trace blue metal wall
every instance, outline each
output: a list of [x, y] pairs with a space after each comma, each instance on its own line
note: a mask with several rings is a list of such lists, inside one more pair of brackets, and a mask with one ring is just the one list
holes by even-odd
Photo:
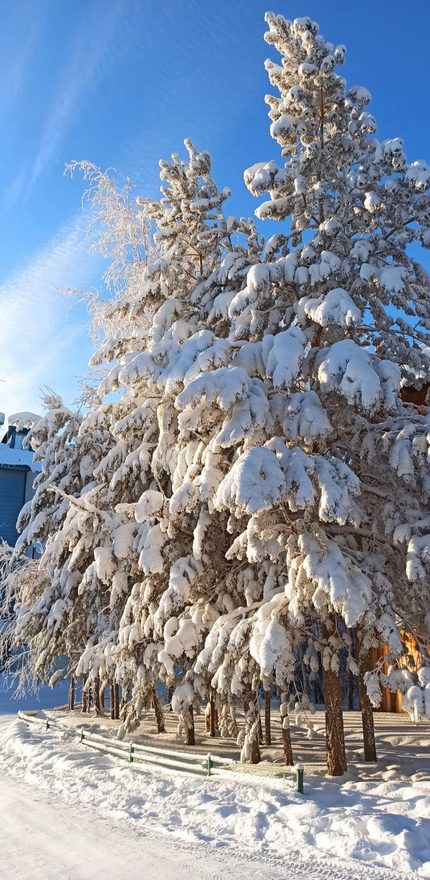
[[11, 468], [0, 467], [0, 539], [6, 540], [9, 544], [14, 545], [18, 535], [16, 529], [16, 520], [25, 500], [26, 478], [28, 469], [15, 467]]

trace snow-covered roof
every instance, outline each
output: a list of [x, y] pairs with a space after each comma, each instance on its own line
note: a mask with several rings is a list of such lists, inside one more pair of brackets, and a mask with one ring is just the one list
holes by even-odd
[[8, 424], [16, 426], [17, 430], [23, 427], [30, 427], [38, 421], [40, 420], [41, 416], [32, 412], [26, 411], [15, 413], [8, 416]]
[[33, 451], [12, 448], [6, 444], [0, 443], [0, 468], [4, 466], [9, 467], [21, 467], [26, 466], [33, 471], [37, 471], [40, 470], [40, 464], [33, 461]]

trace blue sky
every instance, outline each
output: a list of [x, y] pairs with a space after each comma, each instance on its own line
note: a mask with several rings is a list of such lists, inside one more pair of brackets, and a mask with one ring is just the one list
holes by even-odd
[[81, 207], [82, 184], [63, 175], [64, 164], [71, 159], [89, 159], [104, 168], [114, 166], [120, 175], [130, 175], [143, 195], [156, 195], [158, 188], [158, 159], [180, 149], [184, 137], [190, 136], [200, 148], [212, 152], [216, 181], [233, 189], [229, 211], [243, 215], [252, 213], [257, 204], [245, 190], [242, 171], [254, 162], [279, 158], [278, 146], [270, 139], [264, 94], [270, 90], [263, 65], [266, 56], [277, 56], [264, 42], [264, 11], [268, 8], [289, 18], [308, 15], [317, 20], [326, 39], [347, 44], [348, 53], [344, 71], [348, 83], [365, 85], [373, 95], [371, 110], [377, 118], [380, 137], [403, 136], [409, 159], [429, 158], [428, 39], [430, 24], [430, 3], [426, 0], [405, 4], [399, 0], [362, 0], [357, 4], [328, 0], [285, 0], [272, 5], [264, 0], [65, 0], [16, 0], [2, 4], [0, 39], [1, 125], [0, 158], [0, 410], [8, 413], [26, 409], [38, 411], [39, 388], [46, 384], [58, 390], [70, 405], [78, 396], [78, 377], [84, 373], [92, 347], [86, 333], [86, 318], [82, 308], [70, 309], [70, 301], [59, 293], [60, 289], [97, 287], [102, 269], [97, 258], [89, 256]]

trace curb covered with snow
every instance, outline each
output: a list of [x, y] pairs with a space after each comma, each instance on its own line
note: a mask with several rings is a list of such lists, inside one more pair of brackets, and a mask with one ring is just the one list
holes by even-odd
[[[281, 864], [290, 860], [292, 851], [303, 856], [309, 851], [314, 859], [356, 859], [353, 875], [349, 864], [349, 877], [391, 880], [403, 876], [430, 877], [430, 786], [427, 781], [403, 782], [397, 779], [372, 786], [347, 780], [342, 782], [308, 777], [308, 794], [304, 798], [296, 793], [233, 780], [209, 780], [176, 775], [169, 777], [156, 771], [139, 768], [139, 772], [104, 755], [94, 755], [70, 739], [70, 735], [31, 729], [23, 721], [15, 720], [0, 735], [0, 772], [14, 774], [29, 783], [43, 789], [67, 795], [68, 800], [90, 805], [104, 815], [164, 834], [173, 835], [189, 843], [203, 843], [271, 859]], [[387, 869], [380, 872], [376, 866]]]

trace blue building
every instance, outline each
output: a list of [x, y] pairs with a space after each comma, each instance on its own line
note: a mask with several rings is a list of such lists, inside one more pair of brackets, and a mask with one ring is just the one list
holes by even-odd
[[[0, 444], [0, 540], [5, 540], [9, 545], [14, 545], [18, 536], [16, 525], [17, 518], [22, 507], [33, 494], [32, 485], [36, 472], [40, 469], [40, 465], [33, 463], [33, 452], [22, 448], [22, 441], [28, 432], [28, 428], [21, 428], [11, 425], [5, 433]], [[0, 413], [0, 425], [3, 420]]]

